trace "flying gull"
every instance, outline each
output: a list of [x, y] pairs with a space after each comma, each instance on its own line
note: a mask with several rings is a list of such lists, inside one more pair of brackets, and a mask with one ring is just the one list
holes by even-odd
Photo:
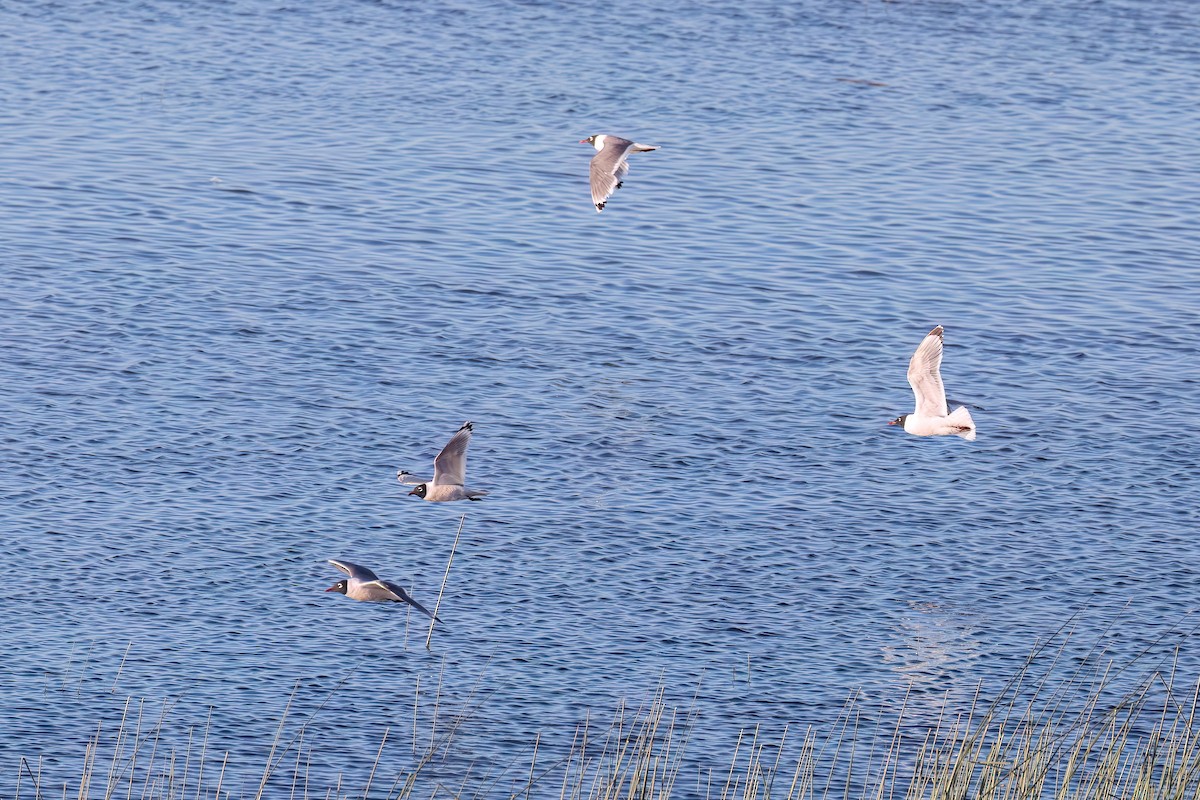
[[473, 429], [473, 422], [467, 421], [459, 429], [435, 459], [433, 480], [429, 481], [419, 478], [404, 470], [398, 471], [397, 480], [403, 484], [416, 486], [409, 494], [433, 502], [445, 502], [461, 500], [480, 500], [488, 491], [469, 489], [464, 486], [466, 466], [466, 452]]
[[596, 134], [579, 142], [593, 144], [597, 152], [593, 157], [590, 164], [590, 180], [592, 199], [598, 212], [603, 211], [609, 198], [615, 191], [623, 186], [623, 179], [629, 170], [627, 159], [630, 152], [645, 152], [660, 149], [656, 146], [644, 145], [622, 138], [606, 134]]
[[349, 576], [324, 591], [329, 592], [337, 592], [358, 601], [383, 603], [388, 602], [407, 603], [422, 613], [440, 622], [442, 621], [416, 601], [400, 586], [392, 582], [379, 579], [372, 570], [349, 562], [329, 559], [329, 563]]
[[950, 413], [940, 372], [943, 350], [943, 326], [937, 325], [924, 339], [911, 358], [908, 369], [907, 377], [915, 396], [915, 409], [913, 413], [902, 415], [890, 421], [888, 425], [901, 425], [907, 433], [920, 436], [945, 435], [957, 435], [971, 442], [976, 438], [976, 427], [966, 406], [960, 406]]

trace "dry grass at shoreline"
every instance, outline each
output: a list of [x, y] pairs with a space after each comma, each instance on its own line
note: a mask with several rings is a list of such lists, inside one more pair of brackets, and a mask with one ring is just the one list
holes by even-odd
[[[565, 753], [542, 747], [540, 735], [506, 764], [470, 765], [448, 786], [445, 776], [459, 729], [487, 699], [474, 689], [454, 712], [440, 706], [441, 686], [433, 692], [433, 712], [418, 720], [420, 688], [413, 709], [413, 759], [400, 769], [381, 762], [388, 732], [362, 785], [314, 786], [309, 775], [313, 748], [307, 725], [321, 708], [287, 734], [291, 698], [282, 713], [256, 787], [228, 786], [229, 753], [213, 750], [209, 725], [189, 728], [185, 741], [166, 741], [162, 732], [174, 706], [168, 700], [152, 710], [130, 699], [115, 730], [98, 725], [85, 750], [76, 780], [49, 786], [40, 759], [20, 759], [13, 799], [58, 797], [159, 800], [243, 797], [307, 800], [315, 798], [556, 798], [567, 800], [702, 798], [709, 800], [1155, 800], [1191, 800], [1200, 796], [1200, 683], [1179, 692], [1174, 665], [1104, 665], [1098, 656], [1067, 662], [1062, 651], [1042, 646], [1029, 656], [1022, 670], [988, 700], [981, 690], [967, 706], [920, 725], [908, 719], [908, 698], [897, 699], [898, 713], [879, 715], [854, 696], [830, 724], [769, 736], [764, 733], [772, 719], [731, 734], [731, 751], [726, 763], [700, 766], [687, 759], [687, 746], [701, 719], [695, 700], [683, 711], [673, 706], [660, 690], [638, 707], [619, 706], [610, 722], [598, 723], [589, 717], [579, 724]], [[423, 745], [417, 746], [417, 727], [421, 726]]]

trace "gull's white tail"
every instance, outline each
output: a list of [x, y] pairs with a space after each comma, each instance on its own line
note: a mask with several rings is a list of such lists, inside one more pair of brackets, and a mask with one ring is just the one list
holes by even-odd
[[949, 415], [946, 418], [948, 424], [961, 428], [966, 428], [965, 430], [961, 430], [955, 434], [969, 441], [974, 441], [976, 437], [976, 426], [966, 406], [959, 406]]

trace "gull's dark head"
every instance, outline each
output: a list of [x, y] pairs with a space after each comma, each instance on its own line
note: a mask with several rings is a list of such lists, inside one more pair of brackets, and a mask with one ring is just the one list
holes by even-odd
[[328, 592], [336, 592], [345, 595], [348, 589], [348, 581], [344, 579], [338, 582], [333, 586], [324, 591]]
[[594, 143], [597, 135], [593, 135], [579, 141], [579, 143], [595, 144]]
[[407, 494], [410, 495], [415, 495], [422, 499], [426, 498], [427, 492], [427, 484], [419, 484]]
[[901, 415], [894, 419], [890, 420], [887, 424], [890, 426], [900, 425], [899, 426], [903, 427], [906, 419], [908, 415]]

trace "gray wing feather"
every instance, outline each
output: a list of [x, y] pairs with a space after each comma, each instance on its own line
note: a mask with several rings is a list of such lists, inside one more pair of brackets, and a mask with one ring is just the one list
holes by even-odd
[[455, 434], [435, 459], [433, 483], [437, 485], [463, 485], [465, 481], [466, 461], [466, 453], [473, 428], [472, 422], [467, 421]]
[[594, 155], [590, 163], [590, 181], [593, 203], [598, 206], [607, 201], [628, 171], [626, 159], [630, 148], [635, 142], [614, 136], [607, 136], [603, 148]]
[[367, 582], [379, 580], [374, 572], [364, 567], [348, 562], [329, 559], [328, 562], [347, 575], [351, 578], [360, 581]]
[[915, 395], [915, 413], [919, 416], [946, 416], [948, 412], [946, 397], [940, 372], [943, 350], [943, 328], [939, 325], [928, 334], [914, 353], [910, 361], [907, 377]]
[[441, 620], [437, 618], [423, 606], [412, 598], [401, 586], [389, 581], [378, 582], [392, 592], [400, 602], [404, 602], [409, 604], [422, 613], [440, 622]]

